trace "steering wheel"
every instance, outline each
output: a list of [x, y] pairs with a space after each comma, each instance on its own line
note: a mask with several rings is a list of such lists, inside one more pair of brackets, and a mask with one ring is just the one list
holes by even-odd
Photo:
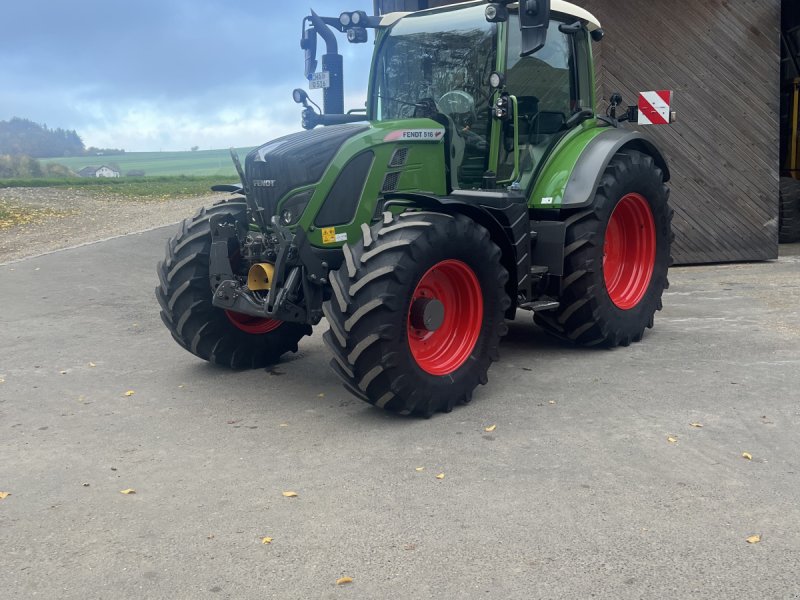
[[475, 116], [475, 101], [473, 95], [461, 90], [452, 90], [442, 95], [437, 102], [437, 106], [441, 112], [456, 120], [457, 117], [470, 116]]

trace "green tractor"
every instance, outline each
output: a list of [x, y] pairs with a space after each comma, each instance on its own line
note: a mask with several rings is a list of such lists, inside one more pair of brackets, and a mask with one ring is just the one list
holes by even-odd
[[[669, 169], [660, 151], [640, 133], [619, 127], [635, 110], [615, 95], [605, 115], [596, 116], [592, 45], [604, 36], [597, 19], [583, 9], [561, 0], [525, 0], [518, 2], [471, 2], [416, 12], [372, 16], [359, 11], [332, 18], [312, 14], [304, 20], [302, 41], [310, 87], [323, 89], [324, 109], [315, 109], [304, 90], [294, 90], [306, 131], [275, 139], [248, 153], [243, 168], [234, 154], [242, 184], [214, 186], [233, 195], [183, 223], [159, 266], [156, 292], [164, 322], [178, 343], [200, 358], [236, 369], [266, 366], [293, 350], [325, 315], [329, 327], [323, 338], [332, 353], [331, 366], [349, 391], [366, 402], [396, 413], [430, 415], [469, 402], [478, 384], [484, 384], [509, 320], [526, 309], [548, 333], [581, 345], [613, 347], [640, 341], [661, 305], [670, 259], [672, 211], [668, 204]], [[342, 66], [335, 32], [344, 33], [352, 44], [367, 41], [369, 28], [376, 34], [366, 110], [344, 112]], [[317, 73], [317, 38], [327, 45]]]

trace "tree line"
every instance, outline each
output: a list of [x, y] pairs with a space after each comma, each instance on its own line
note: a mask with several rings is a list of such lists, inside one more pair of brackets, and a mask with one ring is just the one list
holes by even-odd
[[48, 128], [46, 124], [39, 124], [29, 120], [13, 116], [9, 121], [0, 121], [0, 155], [19, 156], [26, 156], [34, 158], [42, 158], [93, 155], [107, 155], [124, 153], [124, 150], [116, 149], [86, 148], [83, 141], [76, 131], [59, 128], [53, 129]]

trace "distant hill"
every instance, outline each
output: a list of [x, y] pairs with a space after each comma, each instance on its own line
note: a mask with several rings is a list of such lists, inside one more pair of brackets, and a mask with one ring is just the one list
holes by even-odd
[[0, 121], [0, 155], [27, 156], [38, 158], [55, 155], [62, 156], [70, 156], [83, 154], [85, 150], [83, 142], [75, 130], [49, 129], [46, 125], [35, 123], [27, 119], [13, 117], [7, 121]]
[[[127, 152], [123, 154], [70, 157], [41, 158], [42, 163], [57, 163], [68, 167], [76, 172], [85, 167], [107, 165], [119, 170], [123, 177], [130, 172], [137, 172], [140, 177], [143, 170], [145, 176], [168, 175], [194, 175], [203, 176], [217, 175], [238, 178], [228, 149], [170, 152]], [[236, 149], [243, 163], [246, 154], [253, 148], [244, 147]]]

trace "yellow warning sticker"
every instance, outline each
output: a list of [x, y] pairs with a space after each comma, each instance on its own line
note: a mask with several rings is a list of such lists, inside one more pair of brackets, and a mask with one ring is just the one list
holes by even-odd
[[321, 228], [322, 240], [323, 244], [329, 244], [336, 243], [336, 233], [334, 227]]

